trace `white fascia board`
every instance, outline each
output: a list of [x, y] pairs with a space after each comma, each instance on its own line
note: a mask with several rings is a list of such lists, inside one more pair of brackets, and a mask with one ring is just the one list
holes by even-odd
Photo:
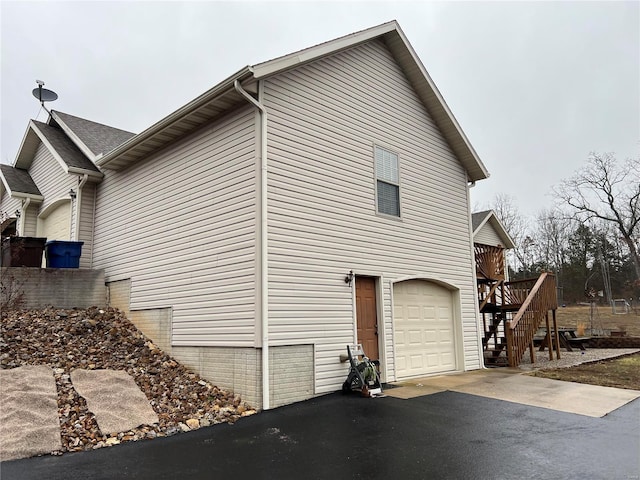
[[436, 97], [445, 113], [451, 122], [457, 133], [467, 149], [477, 164], [484, 176], [483, 178], [472, 178], [472, 180], [479, 180], [484, 178], [488, 178], [490, 174], [472, 146], [438, 89], [399, 25], [396, 25], [395, 30], [402, 41], [435, 97]]
[[256, 79], [264, 78], [301, 65], [336, 53], [343, 50], [348, 49], [399, 28], [396, 20], [330, 41], [281, 57], [255, 65], [251, 67]]
[[476, 229], [473, 232], [473, 236], [475, 237], [476, 235], [482, 228], [487, 222], [490, 217], [493, 213], [492, 211], [488, 211], [487, 213]]
[[102, 179], [104, 176], [101, 172], [99, 172], [92, 170], [85, 169], [77, 167], [70, 166], [68, 169], [68, 173], [72, 174], [85, 175], [85, 174], [91, 177]]
[[65, 173], [69, 173], [69, 169], [66, 163], [53, 147], [46, 137], [38, 128], [33, 121], [29, 121], [31, 126], [42, 142], [47, 148], [55, 159], [57, 160], [61, 167], [65, 172]]
[[96, 156], [86, 145], [64, 122], [56, 113], [53, 109], [50, 114], [58, 124], [67, 135], [72, 141], [82, 152], [86, 156], [92, 161], [95, 162]]
[[490, 220], [493, 227], [495, 229], [502, 239], [505, 247], [509, 249], [515, 248], [515, 244], [501, 222], [498, 218], [493, 211], [491, 211]]
[[137, 135], [134, 136], [101, 158], [97, 159], [94, 163], [99, 167], [107, 168], [108, 164], [113, 160], [137, 145], [151, 138], [165, 129], [169, 127], [175, 122], [186, 116], [210, 102], [228, 90], [233, 89], [233, 85], [236, 78], [241, 80], [251, 75], [251, 69], [247, 66], [237, 72], [190, 102], [167, 116]]
[[19, 192], [15, 192], [11, 194], [12, 197], [19, 198], [30, 199], [37, 203], [43, 202], [44, 198], [44, 197], [40, 195], [31, 194]]
[[24, 152], [24, 150], [30, 137], [37, 136], [32, 127], [32, 121], [30, 120], [22, 140], [15, 159], [12, 166], [15, 168], [20, 168], [27, 169], [31, 166], [29, 161], [29, 165], [23, 166], [20, 161], [24, 158], [23, 153], [28, 157], [32, 156], [28, 152]]

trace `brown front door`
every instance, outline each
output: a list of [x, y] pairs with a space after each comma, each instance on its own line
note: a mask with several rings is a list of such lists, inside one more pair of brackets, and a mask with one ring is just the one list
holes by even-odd
[[355, 282], [356, 286], [356, 305], [357, 331], [358, 343], [362, 344], [365, 354], [372, 360], [379, 360], [378, 339], [377, 318], [376, 297], [375, 278], [371, 277], [364, 277], [356, 276]]

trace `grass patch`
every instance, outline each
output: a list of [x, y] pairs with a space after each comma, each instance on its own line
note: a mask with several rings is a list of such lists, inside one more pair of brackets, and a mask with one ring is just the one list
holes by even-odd
[[539, 370], [531, 373], [530, 375], [538, 377], [596, 385], [629, 389], [640, 390], [640, 352], [636, 354], [584, 364], [572, 367], [543, 370]]

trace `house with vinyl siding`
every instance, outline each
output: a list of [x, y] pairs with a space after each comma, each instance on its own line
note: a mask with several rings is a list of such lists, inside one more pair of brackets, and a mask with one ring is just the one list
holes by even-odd
[[[382, 381], [389, 382], [415, 377], [482, 368], [483, 359], [476, 287], [469, 187], [489, 175], [397, 23], [391, 22], [256, 65], [245, 67], [189, 103], [136, 135], [52, 110], [48, 123], [31, 122], [12, 172], [1, 170], [3, 212], [25, 206], [27, 196], [8, 180], [16, 176], [32, 181], [28, 213], [19, 217], [21, 234], [43, 233], [85, 241], [81, 267], [104, 269], [111, 304], [122, 308], [144, 333], [182, 362], [219, 386], [231, 388], [257, 407], [271, 408], [340, 389], [349, 368], [340, 359], [348, 344], [362, 343], [368, 356], [380, 361]], [[46, 221], [62, 205], [66, 208], [63, 226]]]

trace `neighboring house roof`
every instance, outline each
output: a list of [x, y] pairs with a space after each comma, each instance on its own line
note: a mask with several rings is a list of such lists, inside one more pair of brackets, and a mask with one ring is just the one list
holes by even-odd
[[472, 223], [473, 235], [474, 237], [487, 222], [491, 225], [502, 241], [504, 247], [508, 249], [515, 248], [515, 244], [501, 222], [500, 221], [493, 210], [488, 210], [484, 211], [478, 212], [472, 214]]
[[94, 160], [106, 154], [135, 135], [134, 133], [112, 127], [61, 112], [52, 110], [50, 124], [60, 126], [89, 159]]
[[38, 147], [42, 141], [63, 169], [68, 173], [77, 174], [87, 174], [94, 177], [102, 178], [102, 174], [92, 161], [88, 159], [65, 133], [61, 128], [53, 126], [37, 121], [31, 120], [24, 137], [13, 166], [20, 169], [28, 170], [33, 160]]
[[452, 149], [466, 169], [469, 180], [474, 181], [486, 178], [490, 175], [465, 135], [430, 77], [396, 21], [390, 22], [253, 66], [247, 66], [192, 101], [137, 135], [133, 137], [96, 162], [100, 167], [118, 170], [126, 167], [174, 141], [180, 137], [219, 117], [238, 104], [245, 101], [233, 86], [238, 80], [245, 89], [255, 92], [256, 81], [278, 74], [305, 64], [376, 39], [381, 39], [389, 49], [411, 83]]
[[0, 179], [4, 188], [8, 191], [10, 195], [25, 197], [29, 197], [38, 200], [42, 200], [42, 195], [31, 177], [27, 171], [4, 164], [0, 164]]

